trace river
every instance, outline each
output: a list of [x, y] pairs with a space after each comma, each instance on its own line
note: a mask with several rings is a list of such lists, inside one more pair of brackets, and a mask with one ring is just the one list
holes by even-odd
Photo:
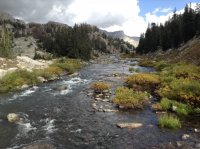
[[[58, 149], [74, 148], [83, 149], [99, 149], [103, 148], [116, 149], [128, 149], [151, 148], [159, 144], [180, 141], [183, 134], [187, 133], [191, 133], [191, 128], [195, 128], [195, 126], [187, 127], [183, 127], [179, 130], [171, 130], [161, 129], [157, 127], [157, 115], [151, 110], [150, 106], [146, 106], [143, 110], [135, 110], [115, 112], [102, 112], [94, 111], [91, 106], [94, 99], [86, 95], [91, 82], [98, 80], [110, 81], [113, 85], [112, 90], [112, 94], [114, 94], [114, 90], [118, 85], [122, 85], [123, 83], [122, 79], [111, 76], [116, 73], [124, 73], [124, 76], [129, 73], [128, 69], [131, 63], [137, 63], [133, 61], [122, 60], [109, 64], [91, 64], [81, 69], [78, 76], [74, 77], [63, 77], [63, 79], [43, 84], [15, 93], [11, 93], [4, 95], [0, 95], [0, 113], [6, 115], [9, 113], [16, 113], [20, 114], [24, 121], [18, 124], [14, 124], [10, 123], [4, 119], [0, 119], [0, 149], [8, 148], [13, 149], [18, 149], [33, 143], [46, 143], [54, 145]], [[142, 123], [143, 127], [131, 130], [127, 129], [121, 129], [115, 126], [120, 122], [135, 122]], [[138, 66], [133, 66], [143, 71], [153, 71], [153, 68], [146, 68]], [[64, 86], [66, 87], [62, 90], [60, 90]], [[110, 57], [114, 59], [116, 57]]]

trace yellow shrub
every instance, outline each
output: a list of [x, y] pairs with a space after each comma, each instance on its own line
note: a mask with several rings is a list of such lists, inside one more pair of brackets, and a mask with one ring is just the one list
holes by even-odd
[[55, 66], [51, 66], [45, 69], [45, 71], [46, 73], [52, 75], [50, 76], [57, 75], [57, 76], [63, 73], [64, 72], [63, 69], [60, 68]]
[[104, 82], [97, 82], [93, 83], [90, 87], [92, 89], [96, 91], [102, 91], [107, 90], [111, 87], [110, 86], [108, 83]]
[[138, 73], [140, 74], [135, 74], [130, 76], [126, 79], [126, 83], [131, 87], [133, 87], [134, 84], [141, 85], [147, 87], [155, 87], [156, 84], [157, 86], [160, 82], [159, 76], [155, 74], [145, 73]]
[[126, 108], [137, 108], [135, 107], [139, 108], [140, 106], [140, 109], [143, 105], [149, 98], [148, 99], [149, 94], [145, 92], [135, 92], [131, 89], [124, 87], [118, 87], [116, 91], [116, 95], [113, 100], [114, 103], [118, 105], [123, 106]]

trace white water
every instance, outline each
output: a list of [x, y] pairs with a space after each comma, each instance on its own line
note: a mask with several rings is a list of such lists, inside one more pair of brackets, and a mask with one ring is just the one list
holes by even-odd
[[38, 87], [37, 86], [33, 86], [33, 87], [28, 89], [24, 91], [19, 94], [16, 94], [11, 98], [8, 100], [10, 101], [18, 99], [20, 97], [24, 97], [29, 96], [33, 93], [37, 91]]

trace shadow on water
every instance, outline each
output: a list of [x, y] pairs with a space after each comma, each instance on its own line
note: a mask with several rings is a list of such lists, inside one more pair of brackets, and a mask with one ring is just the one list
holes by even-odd
[[[91, 82], [97, 80], [103, 80], [115, 73], [119, 73], [130, 74], [128, 70], [131, 62], [121, 61], [120, 63], [108, 64], [93, 64], [86, 67], [81, 70], [79, 76], [73, 78], [67, 77], [60, 80], [40, 85], [40, 86], [31, 88], [21, 92], [0, 96], [0, 113], [5, 116], [0, 119], [0, 148], [20, 148], [34, 142], [43, 142], [52, 144], [59, 148], [89, 148], [93, 149], [97, 148], [123, 149], [136, 148], [150, 148], [155, 145], [162, 143], [173, 142], [179, 141], [182, 135], [189, 131], [188, 127], [183, 127], [182, 129], [173, 131], [164, 129], [159, 129], [157, 126], [157, 118], [156, 114], [152, 112], [149, 106], [146, 107], [142, 110], [122, 111], [115, 113], [96, 112], [92, 110], [91, 105], [92, 99], [86, 95], [85, 91]], [[133, 122], [142, 123], [143, 127], [132, 130], [126, 129], [120, 129], [115, 126], [120, 122]], [[19, 114], [23, 118], [23, 122], [19, 124], [13, 124], [9, 123], [5, 120], [6, 114], [15, 112]], [[136, 65], [136, 67], [145, 72], [154, 71], [152, 68], [144, 68]], [[122, 84], [122, 81], [117, 81], [117, 85]]]

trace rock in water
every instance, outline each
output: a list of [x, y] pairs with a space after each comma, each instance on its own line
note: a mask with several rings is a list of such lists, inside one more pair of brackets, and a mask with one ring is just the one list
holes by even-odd
[[117, 127], [122, 128], [127, 128], [131, 129], [138, 128], [143, 126], [143, 124], [139, 123], [119, 123], [118, 122]]
[[11, 113], [10, 112], [7, 116], [7, 120], [12, 123], [16, 123], [20, 121], [20, 117], [19, 114]]
[[184, 134], [182, 137], [183, 140], [186, 140], [191, 137], [190, 136], [189, 134]]
[[24, 149], [55, 149], [57, 148], [50, 144], [31, 144], [33, 145], [28, 145], [28, 146], [21, 148]]

